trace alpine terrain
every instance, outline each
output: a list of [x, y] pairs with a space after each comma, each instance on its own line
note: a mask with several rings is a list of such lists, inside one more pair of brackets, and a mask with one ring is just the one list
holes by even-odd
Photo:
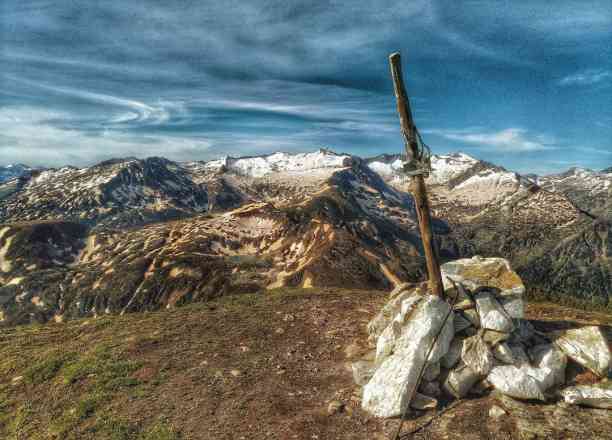
[[[387, 290], [404, 281], [417, 281], [425, 278], [424, 262], [408, 177], [401, 173], [402, 157], [386, 155], [367, 159], [322, 150], [310, 153], [290, 154], [286, 153], [198, 162], [178, 163], [161, 158], [109, 160], [87, 168], [29, 170], [0, 184], [0, 318], [5, 325], [169, 308], [229, 294], [248, 293], [287, 287], [369, 288]], [[563, 175], [528, 178], [464, 154], [433, 156], [429, 184], [437, 244], [443, 261], [476, 255], [508, 257], [532, 294], [604, 305], [609, 304], [612, 281], [609, 204], [612, 173], [572, 170]]]

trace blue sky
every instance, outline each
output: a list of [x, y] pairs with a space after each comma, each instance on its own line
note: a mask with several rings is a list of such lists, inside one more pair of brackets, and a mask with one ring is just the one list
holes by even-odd
[[396, 49], [402, 53], [405, 77], [418, 127], [435, 153], [462, 151], [521, 172], [553, 173], [575, 165], [598, 169], [612, 166], [612, 4], [609, 0], [451, 1], [235, 1], [186, 0], [168, 1], [117, 0], [93, 1], [4, 0], [0, 6], [0, 164], [15, 162], [47, 166], [91, 164], [110, 157], [159, 155], [178, 160], [209, 159], [228, 154], [233, 156], [279, 151], [307, 151], [322, 147], [364, 156], [398, 152], [402, 149], [387, 58]]

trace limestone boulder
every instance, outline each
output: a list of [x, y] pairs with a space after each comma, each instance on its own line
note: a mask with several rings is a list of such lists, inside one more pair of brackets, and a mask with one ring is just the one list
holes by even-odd
[[561, 391], [561, 393], [566, 403], [605, 409], [612, 409], [612, 382], [608, 381], [593, 385], [581, 385], [567, 388]]
[[412, 314], [423, 297], [419, 295], [411, 295], [403, 299], [395, 315], [388, 324], [379, 336], [376, 342], [376, 362], [380, 363], [393, 352], [397, 341], [401, 336], [403, 326], [406, 320]]
[[475, 299], [481, 325], [482, 328], [504, 333], [511, 333], [514, 329], [514, 325], [511, 318], [502, 306], [497, 300], [494, 294], [488, 291], [482, 291], [475, 295]]
[[524, 299], [525, 287], [520, 277], [512, 269], [508, 260], [501, 258], [483, 258], [479, 256], [470, 258], [460, 259], [448, 262], [441, 266], [442, 277], [445, 289], [451, 289], [453, 285], [449, 278], [455, 282], [459, 282], [473, 292], [481, 288], [487, 288], [495, 292], [501, 304], [511, 318], [524, 318]]
[[[438, 362], [446, 353], [454, 336], [453, 317], [449, 304], [436, 296], [428, 295], [421, 300], [400, 329], [400, 334], [395, 343], [393, 353], [384, 360], [376, 370], [371, 380], [365, 385], [363, 392], [362, 407], [371, 414], [382, 417], [396, 417], [402, 414], [410, 403], [410, 398], [417, 390], [419, 373], [426, 363]], [[427, 354], [435, 339], [438, 334], [440, 335], [429, 356]], [[444, 322], [447, 315], [450, 317]]]
[[610, 369], [611, 361], [611, 353], [607, 342], [600, 328], [596, 326], [585, 327], [567, 330], [556, 336], [555, 344], [570, 358], [601, 377], [606, 377]]
[[370, 342], [375, 344], [378, 338], [396, 316], [401, 308], [402, 302], [406, 299], [419, 296], [421, 292], [417, 289], [410, 289], [408, 290], [402, 290], [397, 293], [386, 303], [378, 314], [368, 323], [367, 330]]
[[463, 363], [460, 363], [457, 367], [450, 371], [443, 385], [445, 391], [457, 398], [462, 398], [467, 395], [472, 388], [478, 383], [482, 376]]
[[482, 377], [485, 377], [493, 367], [495, 363], [495, 359], [491, 350], [479, 334], [478, 334], [466, 339], [462, 347], [461, 360], [473, 371]]

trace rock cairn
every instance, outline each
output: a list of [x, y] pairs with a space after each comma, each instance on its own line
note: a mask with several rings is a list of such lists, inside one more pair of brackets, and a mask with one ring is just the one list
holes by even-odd
[[[612, 388], [607, 378], [611, 363], [610, 350], [601, 329], [593, 326], [545, 334], [537, 331], [524, 317], [524, 284], [505, 259], [475, 257], [448, 262], [441, 267], [447, 297], [459, 296], [453, 307], [441, 298], [426, 294], [424, 286], [399, 285], [391, 292], [389, 300], [375, 318], [368, 324], [369, 342], [376, 349], [368, 357], [352, 364], [353, 375], [357, 384], [363, 387], [362, 405], [365, 410], [379, 417], [397, 417], [404, 413], [409, 405], [417, 410], [435, 408], [442, 393], [460, 399], [471, 393], [482, 394], [493, 388], [512, 398], [543, 401], [554, 396], [558, 390], [566, 402], [605, 408], [612, 407]], [[565, 382], [567, 361], [577, 362], [603, 379], [599, 384], [561, 389]]]

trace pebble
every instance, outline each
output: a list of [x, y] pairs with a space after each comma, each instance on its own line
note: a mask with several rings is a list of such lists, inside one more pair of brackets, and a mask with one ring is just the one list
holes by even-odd
[[329, 415], [333, 415], [342, 412], [344, 409], [344, 404], [339, 401], [335, 400], [330, 402], [328, 406], [327, 411]]
[[503, 416], [507, 414], [505, 410], [500, 407], [496, 405], [494, 405], [490, 408], [489, 413], [489, 417], [496, 418], [498, 418]]

